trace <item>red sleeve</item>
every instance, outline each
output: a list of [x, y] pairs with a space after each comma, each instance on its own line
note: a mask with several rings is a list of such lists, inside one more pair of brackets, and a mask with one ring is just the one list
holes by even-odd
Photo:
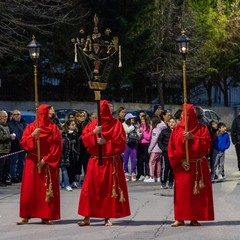
[[[117, 120], [115, 126], [111, 126], [112, 128], [110, 132], [112, 133], [110, 134], [106, 134], [103, 132], [102, 134], [106, 141], [106, 143], [102, 145], [102, 155], [105, 156], [109, 156], [113, 155], [120, 154], [125, 150], [126, 144], [126, 135], [121, 122]], [[99, 146], [97, 143], [97, 135], [93, 133], [93, 131], [96, 126], [96, 122], [95, 124], [94, 122], [89, 124], [85, 127], [83, 131], [82, 138], [84, 144], [88, 151], [91, 155], [98, 156], [99, 154]]]
[[28, 124], [23, 133], [22, 137], [20, 141], [20, 143], [23, 149], [27, 151], [30, 151], [36, 148], [37, 144], [37, 138], [33, 138], [32, 135], [31, 135], [35, 128], [33, 125], [34, 124]]
[[62, 137], [60, 132], [57, 126], [57, 125], [54, 124], [53, 127], [53, 136], [52, 140], [48, 154], [43, 157], [43, 159], [45, 162], [53, 167], [57, 167], [59, 163], [62, 151]]
[[201, 158], [205, 156], [209, 153], [211, 141], [211, 138], [207, 126], [200, 124], [199, 123], [198, 130], [195, 134], [194, 132], [194, 136], [192, 140], [189, 140], [189, 155], [191, 159]]
[[[107, 144], [103, 145], [103, 153], [104, 151], [106, 155], [116, 155], [123, 153], [126, 147], [126, 135], [122, 124], [119, 120], [114, 128], [114, 132], [112, 136], [113, 137], [106, 137], [106, 143]], [[104, 139], [105, 138], [104, 136], [104, 132], [103, 135]]]

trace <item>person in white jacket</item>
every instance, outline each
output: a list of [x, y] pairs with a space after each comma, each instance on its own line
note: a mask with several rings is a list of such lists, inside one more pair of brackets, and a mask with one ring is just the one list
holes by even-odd
[[126, 135], [126, 148], [123, 155], [123, 164], [126, 180], [128, 182], [130, 178], [129, 171], [128, 167], [129, 159], [131, 159], [131, 179], [132, 181], [136, 181], [136, 176], [137, 156], [137, 148], [138, 142], [141, 137], [142, 133], [141, 134], [141, 129], [136, 126], [135, 125], [135, 120], [136, 116], [135, 116], [130, 113], [129, 113], [125, 115], [125, 120], [123, 123], [123, 127], [125, 131]]
[[[149, 156], [150, 154], [149, 162], [149, 166], [150, 178], [144, 180], [144, 182], [150, 183], [155, 181], [160, 182], [161, 168], [161, 159], [162, 151], [157, 144], [159, 135], [160, 135], [161, 131], [167, 127], [165, 123], [162, 121], [161, 121], [160, 117], [154, 116], [152, 119], [152, 125], [153, 131], [152, 129], [151, 141], [148, 150]], [[155, 175], [156, 172], [156, 177]]]

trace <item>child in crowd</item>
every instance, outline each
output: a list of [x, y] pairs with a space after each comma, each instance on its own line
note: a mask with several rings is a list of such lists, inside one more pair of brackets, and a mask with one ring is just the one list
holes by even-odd
[[70, 150], [70, 141], [68, 137], [66, 132], [62, 132], [62, 139], [63, 145], [61, 158], [60, 163], [60, 167], [62, 179], [62, 184], [61, 182], [62, 187], [63, 187], [68, 191], [72, 191], [72, 189], [69, 183], [69, 178], [67, 169], [70, 165], [70, 160], [69, 160], [71, 148]]
[[129, 181], [129, 172], [128, 168], [129, 156], [131, 160], [131, 181], [136, 181], [136, 175], [137, 155], [137, 148], [138, 142], [141, 137], [142, 134], [140, 129], [135, 126], [135, 120], [136, 116], [135, 116], [130, 113], [129, 113], [125, 115], [125, 120], [123, 123], [123, 127], [125, 131], [126, 135], [126, 148], [123, 155], [123, 163], [126, 180], [127, 181]]
[[171, 190], [173, 187], [173, 182], [174, 178], [173, 173], [168, 156], [168, 145], [171, 133], [172, 133], [172, 131], [176, 125], [176, 121], [175, 119], [171, 117], [169, 120], [167, 128], [163, 129], [159, 136], [158, 141], [158, 145], [159, 147], [162, 151], [162, 178], [162, 184], [161, 188], [166, 189], [167, 187], [167, 181], [169, 181], [168, 186]]
[[138, 172], [137, 179], [140, 181], [142, 181], [149, 178], [150, 173], [149, 172], [149, 155], [148, 150], [150, 143], [151, 139], [152, 127], [151, 120], [149, 116], [149, 115], [142, 113], [141, 117], [140, 118], [140, 128], [142, 132], [142, 136], [139, 142], [137, 150], [137, 174]]
[[75, 180], [76, 171], [78, 168], [77, 164], [79, 164], [78, 157], [79, 159], [79, 140], [78, 138], [76, 124], [74, 120], [67, 120], [63, 126], [63, 131], [67, 136], [67, 137], [70, 141], [70, 148], [69, 161], [69, 165], [67, 168], [69, 178], [69, 182], [72, 188], [77, 188], [78, 186]]
[[[144, 182], [150, 183], [155, 181], [160, 182], [161, 166], [161, 159], [162, 151], [159, 147], [157, 143], [158, 138], [162, 130], [166, 128], [166, 124], [162, 121], [161, 122], [161, 118], [157, 116], [153, 116], [152, 121], [152, 130], [151, 141], [148, 150], [149, 156], [150, 154], [149, 163], [149, 170], [150, 176], [148, 179], [144, 179]], [[156, 171], [156, 175], [155, 177], [155, 173]]]
[[[218, 135], [215, 141], [214, 142], [213, 159], [214, 165], [214, 169], [211, 175], [212, 175], [212, 180], [218, 179], [221, 180], [225, 179], [224, 167], [225, 157], [225, 150], [229, 148], [230, 144], [230, 139], [228, 134], [226, 130], [226, 124], [219, 122], [217, 126], [218, 130]], [[218, 167], [218, 171], [219, 175], [217, 177], [216, 173]]]

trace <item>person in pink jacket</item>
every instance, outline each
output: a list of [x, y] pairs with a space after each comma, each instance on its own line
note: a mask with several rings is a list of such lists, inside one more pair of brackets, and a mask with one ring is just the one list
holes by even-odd
[[138, 180], [143, 181], [144, 179], [148, 179], [150, 174], [149, 173], [149, 159], [148, 148], [150, 144], [151, 138], [152, 129], [151, 120], [149, 116], [150, 115], [145, 114], [144, 113], [140, 119], [141, 123], [140, 122], [140, 127], [142, 134], [142, 136], [138, 144], [137, 155], [137, 178]]
[[[155, 116], [152, 119], [152, 129], [151, 140], [150, 144], [148, 148], [148, 152], [150, 156], [149, 161], [149, 170], [150, 176], [148, 179], [144, 179], [144, 182], [150, 183], [155, 181], [160, 182], [161, 166], [161, 159], [162, 151], [159, 147], [157, 143], [158, 142], [158, 138], [162, 130], [166, 128], [166, 125], [159, 117]], [[155, 177], [155, 173], [156, 171], [156, 175]]]

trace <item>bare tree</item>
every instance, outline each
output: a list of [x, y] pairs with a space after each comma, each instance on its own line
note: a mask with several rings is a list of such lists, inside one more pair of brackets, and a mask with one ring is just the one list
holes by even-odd
[[181, 29], [185, 27], [183, 23], [182, 8], [184, 7], [184, 1], [168, 1], [170, 0], [159, 1], [155, 0], [155, 10], [153, 13], [152, 19], [153, 39], [155, 47], [154, 54], [151, 60], [148, 64], [148, 70], [151, 77], [151, 81], [155, 83], [158, 91], [159, 101], [164, 106], [164, 88], [165, 84], [173, 81], [175, 85], [179, 80], [180, 85], [181, 73], [181, 68], [178, 67], [179, 63], [177, 60], [179, 56], [176, 51], [176, 44], [175, 40], [181, 33]]
[[75, 25], [79, 23], [86, 13], [83, 8], [80, 7], [82, 1], [72, 0], [39, 0], [35, 1], [29, 0], [1, 0], [0, 3], [0, 59], [4, 58], [5, 56], [9, 56], [18, 57], [20, 51], [26, 48], [26, 44], [29, 40], [29, 34], [33, 34], [38, 33], [44, 35], [48, 35], [52, 33], [53, 27], [60, 24], [64, 24]]

